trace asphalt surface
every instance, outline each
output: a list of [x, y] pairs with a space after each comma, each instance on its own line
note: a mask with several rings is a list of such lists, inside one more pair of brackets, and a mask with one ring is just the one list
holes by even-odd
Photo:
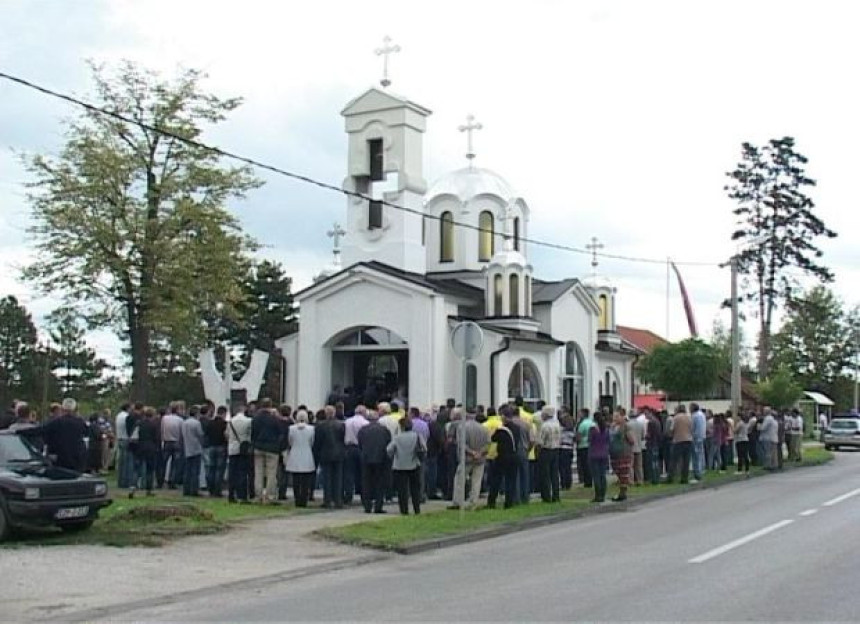
[[859, 621], [860, 611], [860, 453], [841, 453], [832, 464], [755, 479], [715, 490], [702, 491], [649, 504], [632, 511], [606, 514], [422, 555], [396, 557], [255, 587], [221, 590], [175, 602], [113, 613], [107, 619], [147, 621], [283, 621], [287, 620], [412, 621], [565, 621], [577, 620], [648, 621]]

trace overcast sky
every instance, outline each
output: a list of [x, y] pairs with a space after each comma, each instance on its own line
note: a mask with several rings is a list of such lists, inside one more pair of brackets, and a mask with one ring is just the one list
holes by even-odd
[[[403, 48], [391, 61], [392, 90], [432, 110], [424, 145], [427, 182], [465, 164], [465, 139], [456, 128], [470, 112], [485, 126], [475, 137], [477, 164], [502, 174], [531, 206], [531, 237], [582, 247], [596, 235], [611, 253], [684, 261], [721, 262], [731, 254], [732, 205], [724, 194], [725, 175], [739, 160], [740, 144], [791, 135], [809, 160], [808, 173], [819, 182], [813, 196], [820, 216], [840, 237], [823, 243], [824, 261], [837, 272], [836, 291], [851, 304], [860, 303], [857, 236], [860, 214], [855, 204], [860, 138], [857, 63], [860, 53], [855, 3], [766, 1], [590, 2], [303, 2], [135, 0], [0, 0], [0, 69], [84, 98], [92, 91], [86, 59], [110, 64], [126, 58], [171, 75], [180, 66], [203, 69], [211, 76], [204, 86], [221, 96], [243, 96], [245, 104], [205, 139], [225, 148], [339, 185], [346, 173], [346, 137], [339, 112], [345, 103], [380, 79], [382, 61], [372, 53], [387, 33]], [[28, 259], [28, 209], [21, 184], [27, 179], [14, 153], [56, 152], [62, 141], [61, 120], [78, 113], [69, 106], [0, 79], [0, 295], [16, 294], [40, 320], [57, 302], [37, 296], [16, 279], [17, 268]], [[331, 243], [324, 234], [334, 221], [345, 223], [345, 201], [341, 195], [261, 173], [268, 184], [231, 208], [264, 247], [260, 255], [281, 261], [300, 288], [330, 260]], [[599, 269], [619, 287], [618, 322], [667, 333], [666, 266], [603, 260]], [[729, 273], [715, 268], [681, 266], [701, 329], [707, 334], [729, 289]], [[530, 248], [537, 278], [552, 279], [589, 273], [587, 256]], [[668, 337], [677, 340], [688, 336], [680, 299], [672, 283]], [[120, 360], [119, 343], [101, 334], [92, 341], [112, 361]]]

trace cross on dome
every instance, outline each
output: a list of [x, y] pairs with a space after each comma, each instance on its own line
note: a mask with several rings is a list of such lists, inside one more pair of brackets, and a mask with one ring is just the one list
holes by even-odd
[[484, 129], [481, 123], [475, 121], [474, 115], [468, 114], [466, 119], [467, 123], [458, 127], [460, 132], [466, 132], [467, 136], [467, 151], [466, 156], [469, 162], [470, 169], [473, 165], [473, 162], [475, 155], [473, 144], [473, 131]]
[[591, 264], [594, 275], [597, 275], [598, 259], [598, 251], [604, 248], [604, 244], [600, 243], [597, 238], [593, 236], [590, 243], [584, 247], [592, 253], [592, 259]]
[[375, 55], [383, 57], [383, 76], [379, 83], [385, 88], [389, 86], [391, 82], [388, 76], [389, 60], [389, 56], [394, 53], [398, 53], [401, 51], [401, 47], [396, 44], [392, 45], [392, 39], [386, 35], [383, 40], [383, 46], [375, 50]]
[[327, 231], [327, 236], [333, 239], [333, 247], [334, 265], [338, 267], [341, 265], [341, 259], [340, 240], [347, 232], [336, 222], [334, 222], [332, 230]]

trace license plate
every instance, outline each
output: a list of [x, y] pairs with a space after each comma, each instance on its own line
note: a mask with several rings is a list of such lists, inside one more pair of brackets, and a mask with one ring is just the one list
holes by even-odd
[[81, 506], [83, 507], [64, 508], [58, 510], [55, 514], [55, 518], [59, 520], [64, 519], [69, 519], [85, 517], [89, 514], [89, 506]]

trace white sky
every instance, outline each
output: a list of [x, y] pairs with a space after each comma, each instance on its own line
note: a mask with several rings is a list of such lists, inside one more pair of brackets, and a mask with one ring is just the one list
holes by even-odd
[[[455, 128], [472, 112], [485, 127], [476, 136], [477, 164], [500, 172], [531, 205], [531, 236], [582, 247], [596, 234], [611, 253], [682, 260], [721, 261], [731, 255], [732, 205], [724, 195], [725, 173], [737, 164], [741, 143], [792, 135], [810, 161], [808, 173], [820, 183], [814, 194], [819, 214], [841, 237], [823, 243], [825, 262], [837, 272], [836, 291], [852, 305], [860, 302], [855, 234], [860, 223], [854, 193], [860, 135], [856, 61], [860, 53], [855, 3], [766, 1], [632, 2], [313, 2], [112, 0], [87, 2], [0, 0], [0, 69], [84, 97], [91, 89], [85, 59], [112, 62], [126, 58], [169, 73], [182, 66], [205, 69], [211, 77], [206, 86], [221, 96], [243, 95], [246, 104], [205, 139], [235, 151], [339, 185], [345, 174], [346, 156], [341, 107], [381, 77], [381, 61], [372, 53], [386, 33], [404, 48], [391, 62], [392, 89], [433, 110], [424, 144], [427, 181], [464, 165], [465, 139]], [[14, 293], [40, 318], [56, 304], [16, 281], [17, 267], [27, 260], [28, 207], [20, 184], [27, 179], [13, 152], [53, 152], [61, 143], [60, 119], [77, 113], [72, 107], [0, 80], [0, 295]], [[262, 256], [280, 260], [300, 288], [331, 259], [325, 232], [334, 220], [344, 223], [345, 201], [342, 196], [263, 174], [268, 184], [234, 208], [249, 232], [264, 244]], [[604, 260], [600, 269], [619, 286], [618, 322], [666, 334], [666, 267]], [[727, 271], [682, 266], [701, 330], [707, 334], [730, 287]], [[589, 270], [587, 257], [531, 248], [536, 276], [546, 279], [585, 275]], [[679, 340], [687, 335], [680, 299], [672, 283], [668, 337]], [[92, 341], [109, 360], [120, 360], [119, 342], [100, 334]]]

